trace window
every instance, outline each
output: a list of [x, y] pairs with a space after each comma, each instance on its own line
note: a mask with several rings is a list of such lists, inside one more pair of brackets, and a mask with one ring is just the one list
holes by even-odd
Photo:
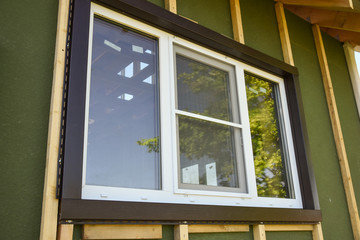
[[[293, 75], [265, 71], [251, 64], [251, 57], [245, 62], [233, 55], [226, 55], [128, 16], [123, 15], [100, 5], [91, 3], [88, 44], [85, 55], [75, 64], [81, 64], [86, 59], [86, 68], [70, 66], [69, 94], [65, 146], [65, 163], [62, 194], [62, 219], [76, 215], [78, 219], [135, 219], [146, 220], [146, 209], [162, 207], [204, 210], [207, 206], [214, 210], [208, 220], [238, 220], [243, 217], [232, 215], [233, 207], [237, 209], [247, 207], [283, 209], [308, 209], [307, 192], [302, 190], [306, 184], [301, 181], [304, 176], [297, 174], [308, 167], [298, 162], [305, 156], [298, 153], [302, 146], [298, 131], [291, 124], [296, 124], [296, 101], [288, 103], [289, 97], [288, 93], [294, 86], [288, 85], [286, 90], [285, 78]], [[83, 211], [78, 215], [69, 209], [79, 205], [78, 209], [95, 204], [108, 213], [97, 215]], [[129, 212], [126, 203], [137, 209], [149, 206], [143, 211], [137, 210], [135, 215]], [[162, 220], [177, 219], [162, 212], [158, 217]], [[180, 219], [192, 220], [180, 214]], [[72, 52], [72, 59], [80, 56]], [[288, 113], [289, 106], [295, 113]], [[73, 77], [73, 72], [82, 79]]]
[[[116, 13], [94, 4], [92, 7], [93, 19], [90, 26], [89, 57], [84, 135], [83, 182], [82, 198], [121, 201], [155, 202], [231, 205], [244, 205], [248, 206], [302, 208], [298, 179], [296, 173], [296, 165], [290, 161], [294, 157], [286, 136], [292, 134], [286, 130], [286, 120], [281, 96], [286, 93], [279, 91], [283, 80], [247, 66], [240, 62], [186, 41]], [[263, 77], [252, 75], [246, 71], [257, 73]]]

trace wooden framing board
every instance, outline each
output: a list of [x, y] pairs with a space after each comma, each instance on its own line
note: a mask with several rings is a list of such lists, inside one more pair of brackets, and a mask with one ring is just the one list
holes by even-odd
[[355, 99], [357, 106], [359, 116], [360, 118], [360, 77], [356, 64], [354, 49], [352, 45], [348, 42], [346, 42], [343, 47], [344, 47], [344, 50], [347, 63], [350, 76], [353, 88]]
[[275, 4], [276, 15], [278, 24], [278, 25], [280, 37], [282, 48], [284, 60], [287, 63], [293, 66], [294, 66], [294, 61], [291, 46], [290, 38], [289, 36], [287, 24], [284, 10], [283, 3], [279, 2]]
[[165, 8], [169, 11], [174, 13], [177, 14], [177, 1], [175, 0], [165, 0]]
[[243, 44], [245, 44], [242, 22], [240, 6], [239, 0], [230, 0], [230, 5], [232, 21], [233, 30], [233, 34], [234, 40], [235, 40]]
[[275, 224], [277, 225], [265, 225], [265, 231], [313, 231], [314, 227], [314, 226], [310, 224], [306, 224], [290, 225], [280, 225]]
[[314, 227], [313, 231], [312, 232], [313, 240], [324, 240], [324, 237], [323, 236], [321, 223], [317, 223], [319, 224], [315, 224]]
[[348, 162], [347, 155], [342, 132], [341, 126], [334, 93], [328, 64], [327, 60], [324, 46], [321, 34], [320, 27], [315, 24], [312, 28], [318, 57], [322, 75], [329, 112], [337, 151], [343, 182], [347, 201], [348, 209], [351, 221], [354, 238], [356, 240], [360, 240], [360, 223], [358, 210], [353, 186], [351, 176], [351, 174]]
[[189, 225], [188, 228], [188, 232], [191, 233], [214, 233], [233, 232], [249, 232], [249, 225]]
[[40, 240], [56, 239], [57, 232], [58, 202], [56, 198], [57, 174], [59, 143], [61, 120], [62, 99], [64, 75], [67, 30], [68, 26], [69, 0], [59, 0], [58, 15], [56, 37], [55, 53], [53, 77], [52, 90], [50, 108], [48, 134], [47, 149], [43, 196], [41, 221]]
[[114, 225], [108, 224], [110, 225], [84, 225], [83, 232], [83, 240], [94, 239], [162, 239], [162, 225]]
[[254, 240], [266, 240], [265, 225], [261, 224], [257, 225], [255, 225], [253, 226], [253, 230]]
[[175, 225], [174, 228], [174, 240], [189, 240], [189, 238], [188, 225]]
[[62, 224], [58, 226], [57, 240], [69, 240], [73, 239], [73, 233], [74, 225], [72, 224]]
[[284, 3], [282, 4], [292, 5], [311, 6], [311, 7], [330, 8], [334, 9], [341, 8], [353, 9], [353, 4], [352, 0], [274, 0], [277, 1]]

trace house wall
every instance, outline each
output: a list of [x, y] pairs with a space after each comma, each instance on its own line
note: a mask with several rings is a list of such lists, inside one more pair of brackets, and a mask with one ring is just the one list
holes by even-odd
[[[0, 230], [3, 239], [38, 239], [39, 235], [48, 122], [49, 116], [57, 11], [58, 2], [54, 0], [39, 0], [35, 1], [1, 1], [0, 28], [0, 128], [1, 132], [0, 145], [1, 158], [0, 163], [0, 191], [1, 195], [0, 222]], [[310, 147], [309, 153], [317, 183], [320, 205], [323, 215], [323, 230], [325, 239], [353, 239], [343, 186], [320, 71], [310, 24], [286, 11], [295, 65], [299, 70], [299, 77]], [[323, 36], [345, 141], [358, 205], [360, 205], [360, 144], [360, 124], [341, 43], [323, 33]], [[283, 60], [274, 7], [274, 2], [270, 0], [240, 0], [245, 40], [245, 44], [278, 59]], [[232, 30], [229, 0], [178, 0], [178, 13], [226, 36], [232, 37]], [[190, 234], [190, 240], [215, 239], [253, 239], [252, 228], [249, 233]], [[312, 239], [310, 232], [267, 232], [267, 239]], [[173, 239], [173, 226], [163, 226], [163, 239]], [[74, 228], [74, 239], [81, 239], [81, 225]], [[151, 0], [150, 1], [164, 8], [163, 0]]]
[[47, 139], [47, 129], [48, 125], [54, 55], [57, 12], [58, 1], [54, 0], [45, 0], [27, 1], [0, 1], [0, 95], [0, 204], [0, 227], [1, 239], [38, 239], [39, 235], [45, 162]]

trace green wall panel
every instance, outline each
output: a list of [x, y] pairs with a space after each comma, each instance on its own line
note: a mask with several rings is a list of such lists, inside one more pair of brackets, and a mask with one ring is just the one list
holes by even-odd
[[357, 110], [355, 99], [349, 74], [342, 44], [329, 36], [323, 33], [323, 39], [326, 51], [332, 81], [342, 129], [346, 149], [354, 187], [358, 208], [360, 205], [360, 153], [359, 149], [360, 143], [360, 119]]
[[83, 225], [74, 225], [73, 236], [73, 240], [82, 240], [82, 233]]
[[177, 3], [177, 8], [178, 14], [185, 17], [195, 21], [204, 26], [215, 31], [232, 38], [233, 36], [232, 29], [232, 25], [229, 1], [227, 0], [178, 0]]
[[148, 0], [148, 1], [153, 3], [159, 6], [164, 8], [165, 6], [164, 0]]
[[245, 41], [245, 45], [249, 46], [260, 51], [278, 59], [283, 60], [281, 45], [275, 12], [274, 4], [274, 0], [240, 0], [240, 5], [242, 17], [244, 35]]
[[315, 175], [319, 197], [320, 205], [323, 216], [323, 229], [325, 239], [351, 239], [352, 235], [343, 185], [338, 161], [325, 94], [311, 28], [310, 24], [290, 13], [286, 12], [287, 20], [295, 64], [299, 71], [299, 78], [309, 140], [311, 162]]
[[25, 0], [21, 1], [0, 1], [0, 83], [0, 151], [1, 155], [0, 166], [0, 186], [1, 200], [0, 217], [0, 230], [2, 239], [38, 239], [39, 236], [46, 149], [48, 119], [50, 102], [56, 28], [57, 10], [58, 2], [54, 0], [40, 0], [36, 1]]
[[266, 240], [291, 240], [312, 240], [312, 233], [310, 232], [266, 232]]

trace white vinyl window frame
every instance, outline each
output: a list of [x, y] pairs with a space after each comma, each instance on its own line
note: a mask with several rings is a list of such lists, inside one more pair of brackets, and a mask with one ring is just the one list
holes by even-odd
[[[196, 204], [231, 206], [256, 207], [302, 208], [302, 201], [294, 151], [293, 146], [289, 116], [287, 109], [286, 95], [283, 79], [254, 67], [245, 64], [241, 62], [165, 32], [141, 22], [91, 2], [89, 39], [87, 85], [86, 110], [84, 136], [84, 146], [82, 195], [81, 199], [96, 200], [103, 200], [141, 202]], [[160, 149], [161, 159], [161, 190], [140, 189], [86, 185], [86, 147], [89, 106], [89, 102], [93, 24], [95, 16], [101, 17], [128, 27], [135, 30], [158, 39], [160, 99], [161, 145]], [[195, 189], [183, 189], [179, 187], [179, 181], [177, 161], [178, 156], [176, 120], [176, 114], [180, 113], [176, 108], [176, 85], [174, 70], [174, 45], [191, 50], [234, 67], [236, 80], [237, 92], [241, 122], [235, 125], [241, 128], [243, 139], [244, 166], [246, 174], [246, 193], [223, 191], [211, 191]], [[245, 84], [245, 72], [253, 73], [279, 85], [280, 99], [285, 133], [290, 165], [290, 173], [295, 197], [290, 199], [284, 198], [258, 197], [257, 193], [248, 113]]]

